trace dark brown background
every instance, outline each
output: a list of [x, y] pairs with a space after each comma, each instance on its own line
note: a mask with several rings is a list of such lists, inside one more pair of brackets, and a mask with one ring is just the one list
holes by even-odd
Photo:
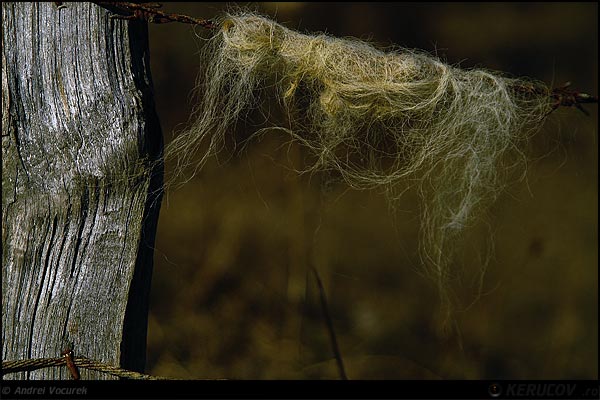
[[[574, 109], [562, 109], [552, 115], [524, 151], [530, 158], [525, 180], [514, 179], [481, 224], [468, 233], [462, 278], [453, 285], [464, 306], [458, 317], [464, 348], [460, 349], [456, 337], [438, 333], [436, 288], [420, 274], [417, 250], [418, 206], [413, 193], [407, 193], [395, 215], [390, 213], [384, 196], [377, 191], [353, 191], [337, 183], [322, 191], [321, 177], [296, 176], [285, 167], [301, 156], [303, 149], [280, 147], [288, 138], [274, 135], [257, 141], [223, 165], [213, 162], [180, 189], [168, 192], [164, 198], [158, 233], [149, 330], [148, 373], [184, 378], [299, 379], [338, 378], [320, 309], [314, 280], [306, 273], [310, 250], [324, 281], [344, 361], [350, 378], [437, 379], [598, 379], [598, 253], [597, 194], [598, 184], [597, 105], [592, 105], [589, 118]], [[307, 32], [324, 31], [336, 36], [355, 36], [382, 45], [393, 44], [435, 52], [449, 63], [490, 68], [519, 76], [528, 76], [558, 85], [571, 80], [574, 87], [597, 95], [598, 57], [597, 3], [430, 3], [424, 4], [326, 3], [253, 3], [248, 6], [270, 16], [289, 27]], [[186, 123], [192, 104], [190, 97], [199, 69], [198, 49], [204, 44], [188, 25], [151, 25], [151, 59], [158, 111], [167, 142], [176, 126]], [[165, 10], [209, 19], [228, 7], [247, 6], [241, 3], [168, 3]], [[482, 297], [475, 301], [484, 222], [492, 228], [495, 251], [485, 278]], [[197, 35], [207, 37], [201, 28], [196, 28]]]

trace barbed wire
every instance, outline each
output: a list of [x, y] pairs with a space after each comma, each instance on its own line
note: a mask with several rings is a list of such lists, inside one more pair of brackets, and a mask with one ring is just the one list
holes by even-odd
[[[128, 379], [153, 380], [176, 380], [174, 378], [150, 375], [137, 372], [114, 366], [94, 360], [83, 357], [76, 357], [72, 359], [76, 367], [102, 372], [115, 376]], [[7, 361], [2, 360], [2, 376], [9, 373], [13, 373], [36, 370], [49, 367], [62, 366], [67, 366], [67, 361], [65, 357], [58, 357], [54, 358], [46, 358], [30, 359]]]

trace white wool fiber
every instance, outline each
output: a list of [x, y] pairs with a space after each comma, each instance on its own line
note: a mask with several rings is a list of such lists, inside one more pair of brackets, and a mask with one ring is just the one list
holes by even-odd
[[[381, 187], [393, 194], [400, 183], [416, 185], [422, 197], [421, 252], [426, 269], [438, 284], [443, 305], [449, 303], [447, 283], [455, 246], [463, 231], [483, 207], [495, 198], [501, 189], [503, 171], [523, 161], [519, 147], [541, 122], [551, 107], [548, 89], [541, 83], [529, 80], [508, 78], [496, 73], [480, 69], [466, 70], [451, 66], [428, 54], [405, 49], [384, 52], [363, 41], [337, 38], [323, 34], [307, 35], [290, 30], [271, 20], [252, 13], [242, 12], [222, 18], [220, 31], [209, 40], [201, 56], [205, 71], [199, 82], [200, 100], [192, 125], [167, 147], [166, 157], [177, 159], [180, 172], [192, 166], [195, 171], [224, 148], [225, 139], [250, 110], [257, 108], [265, 95], [276, 99], [288, 116], [285, 126], [278, 126], [307, 148], [313, 157], [305, 171], [336, 171], [352, 188], [363, 189]], [[518, 154], [517, 163], [508, 164], [508, 153]], [[199, 162], [193, 156], [200, 151], [202, 155]], [[255, 134], [264, 134], [269, 129], [261, 129]]]

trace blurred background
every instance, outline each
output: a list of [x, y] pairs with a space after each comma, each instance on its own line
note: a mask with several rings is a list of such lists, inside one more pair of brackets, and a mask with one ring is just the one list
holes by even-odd
[[[158, 228], [148, 336], [147, 373], [190, 379], [217, 378], [244, 379], [339, 379], [319, 301], [318, 287], [308, 269], [313, 263], [322, 278], [347, 375], [352, 379], [598, 379], [598, 180], [597, 105], [590, 105], [588, 118], [575, 108], [561, 108], [552, 114], [524, 151], [530, 159], [524, 181], [516, 177], [479, 225], [467, 232], [465, 253], [459, 261], [463, 270], [452, 286], [461, 306], [456, 319], [461, 336], [440, 332], [437, 288], [421, 273], [418, 252], [419, 206], [415, 193], [407, 192], [394, 213], [380, 191], [353, 191], [322, 176], [298, 176], [289, 169], [303, 158], [303, 148], [282, 146], [289, 138], [275, 134], [256, 140], [225, 162], [212, 161], [194, 179], [165, 194]], [[598, 3], [321, 3], [164, 3], [164, 11], [211, 19], [228, 9], [247, 7], [268, 16], [290, 28], [306, 32], [325, 32], [339, 37], [354, 36], [385, 47], [391, 44], [426, 50], [464, 68], [483, 67], [518, 76], [528, 76], [558, 87], [569, 80], [579, 90], [598, 95]], [[208, 32], [182, 24], [150, 25], [151, 60], [156, 103], [166, 142], [187, 123], [193, 104], [192, 94], [200, 66], [199, 53]], [[494, 250], [478, 299], [478, 278], [488, 225], [492, 229]]]

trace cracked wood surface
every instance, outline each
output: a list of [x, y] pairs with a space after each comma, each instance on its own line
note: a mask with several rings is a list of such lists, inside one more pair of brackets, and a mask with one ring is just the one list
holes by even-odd
[[[152, 254], [162, 186], [162, 169], [155, 161], [162, 156], [162, 136], [152, 97], [146, 23], [111, 20], [104, 9], [91, 3], [70, 3], [59, 11], [53, 3], [2, 3], [2, 360], [58, 357], [65, 345], [72, 345], [75, 354], [137, 371], [143, 371], [145, 360], [148, 299], [152, 269]], [[69, 371], [64, 366], [7, 375], [3, 379], [70, 379]], [[108, 375], [84, 370], [81, 379], [111, 379]]]

